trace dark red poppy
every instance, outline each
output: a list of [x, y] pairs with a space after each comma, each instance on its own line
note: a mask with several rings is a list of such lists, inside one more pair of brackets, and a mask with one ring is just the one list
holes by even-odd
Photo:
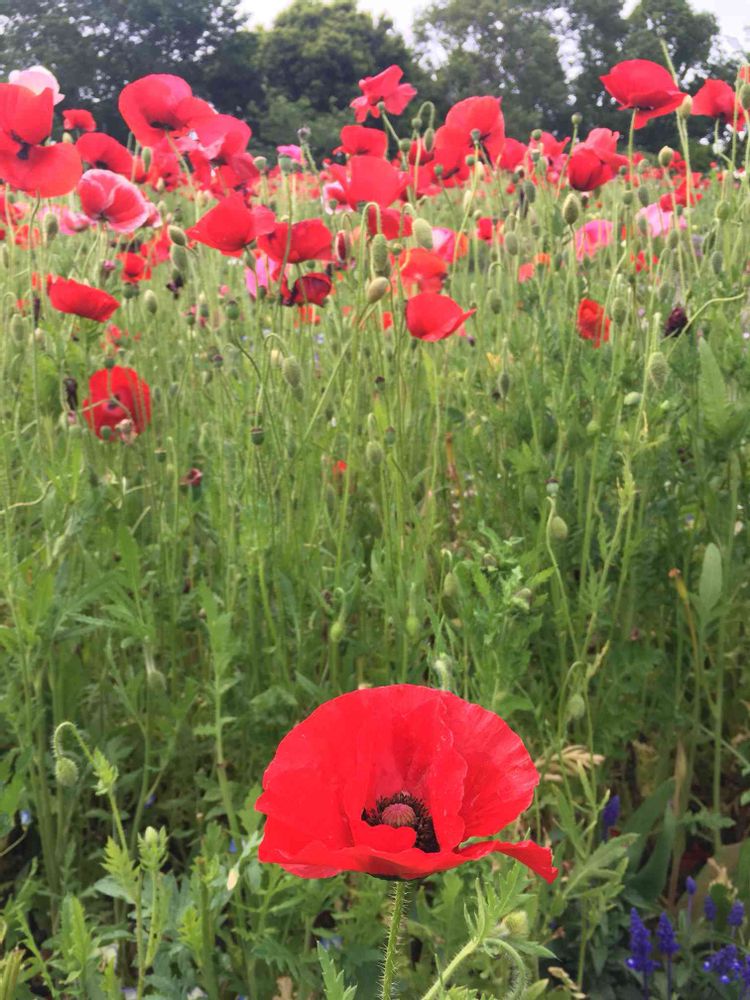
[[715, 118], [721, 117], [726, 124], [733, 124], [736, 120], [738, 128], [743, 129], [747, 115], [740, 103], [734, 89], [726, 81], [709, 79], [703, 85], [692, 99], [691, 111], [692, 115], [707, 116]]
[[108, 170], [93, 169], [86, 172], [79, 181], [77, 188], [83, 212], [93, 222], [103, 222], [114, 231], [132, 233], [149, 220], [152, 207], [136, 186], [119, 174]]
[[581, 338], [592, 341], [594, 347], [599, 347], [602, 341], [609, 341], [610, 320], [606, 315], [603, 307], [595, 301], [585, 298], [580, 301], [577, 316], [577, 329]]
[[323, 305], [332, 289], [331, 279], [324, 272], [310, 272], [295, 280], [290, 291], [284, 278], [282, 285], [282, 301], [285, 306]]
[[355, 118], [358, 123], [363, 122], [370, 113], [376, 118], [380, 117], [380, 110], [378, 105], [382, 102], [387, 112], [394, 115], [400, 115], [417, 92], [415, 88], [409, 84], [400, 82], [403, 72], [397, 65], [392, 65], [374, 77], [367, 77], [359, 81], [359, 86], [364, 95], [353, 100], [350, 105], [355, 111]]
[[338, 153], [342, 152], [350, 156], [358, 156], [365, 155], [383, 158], [386, 154], [388, 141], [386, 133], [378, 129], [355, 125], [348, 125], [341, 128], [341, 145], [332, 152]]
[[332, 234], [321, 219], [309, 219], [290, 225], [286, 223], [279, 223], [267, 234], [259, 237], [257, 246], [273, 260], [288, 263], [298, 263], [308, 260], [332, 260]]
[[52, 306], [60, 312], [71, 314], [101, 322], [108, 320], [120, 305], [117, 299], [103, 290], [69, 279], [58, 277], [51, 280], [48, 285], [48, 293]]
[[150, 389], [147, 383], [141, 379], [133, 368], [115, 366], [98, 370], [89, 379], [88, 396], [82, 403], [85, 418], [98, 437], [102, 437], [102, 428], [119, 429], [124, 421], [130, 421], [130, 426], [125, 433], [142, 433], [150, 421], [151, 415]]
[[475, 313], [476, 309], [465, 311], [450, 297], [432, 292], [417, 294], [406, 302], [406, 324], [411, 336], [426, 341], [436, 341], [444, 339], [454, 333], [464, 334], [464, 322]]
[[213, 110], [207, 102], [194, 97], [190, 85], [182, 78], [169, 74], [153, 74], [141, 78], [126, 85], [121, 92], [118, 101], [120, 113], [131, 131], [140, 144], [147, 147], [157, 146], [167, 135], [178, 136], [184, 134], [193, 119], [213, 114]]
[[240, 256], [244, 249], [257, 238], [273, 232], [276, 224], [273, 212], [262, 205], [249, 210], [241, 194], [233, 193], [221, 201], [186, 231], [189, 238], [219, 250], [226, 256]]
[[385, 159], [375, 156], [351, 156], [346, 165], [332, 165], [329, 170], [335, 182], [327, 187], [328, 196], [348, 205], [355, 210], [365, 202], [372, 202], [384, 209], [401, 196], [409, 183], [409, 175], [400, 171]]
[[117, 259], [122, 263], [121, 278], [125, 283], [136, 284], [151, 277], [151, 269], [146, 258], [140, 254], [126, 251], [117, 254]]
[[263, 791], [255, 806], [267, 817], [258, 859], [279, 864], [287, 871], [304, 878], [329, 877], [343, 871], [358, 871], [394, 879], [417, 879], [497, 852], [519, 860], [550, 883], [557, 875], [549, 850], [529, 841], [513, 843], [487, 839], [461, 847], [469, 838], [490, 837], [510, 824], [531, 804], [539, 775], [520, 737], [497, 715], [445, 691], [403, 684], [350, 692], [323, 704], [284, 738], [263, 777]]
[[38, 95], [22, 86], [11, 84], [0, 84], [0, 178], [19, 190], [42, 197], [53, 197], [70, 193], [81, 175], [82, 167], [80, 157], [75, 147], [68, 143], [43, 144], [51, 132], [53, 113], [53, 91], [47, 88]]
[[68, 109], [63, 112], [63, 128], [68, 131], [93, 132], [96, 128], [95, 120], [91, 112], [85, 109]]
[[97, 169], [108, 170], [121, 175], [129, 179], [133, 179], [134, 167], [134, 160], [132, 155], [125, 146], [112, 137], [103, 133], [92, 132], [80, 136], [76, 143], [76, 147], [84, 163]]
[[632, 109], [636, 111], [634, 127], [640, 128], [653, 118], [664, 115], [676, 110], [682, 103], [686, 95], [680, 91], [672, 76], [665, 67], [649, 60], [635, 59], [624, 61], [614, 66], [610, 73], [600, 78], [609, 94], [619, 102], [621, 110]]

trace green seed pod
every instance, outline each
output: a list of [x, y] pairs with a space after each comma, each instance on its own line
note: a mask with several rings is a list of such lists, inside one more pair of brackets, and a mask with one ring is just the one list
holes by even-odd
[[650, 198], [648, 189], [645, 185], [641, 185], [638, 189], [638, 199], [640, 203], [643, 207], [647, 207], [650, 203]]
[[570, 193], [566, 198], [563, 204], [562, 213], [563, 219], [568, 226], [573, 226], [581, 215], [581, 204], [577, 195]]
[[624, 205], [629, 206], [633, 204], [634, 195], [632, 190], [627, 190], [623, 192], [622, 200]]
[[231, 299], [226, 302], [225, 311], [226, 315], [229, 320], [234, 321], [239, 319], [241, 314], [240, 308], [238, 304], [235, 300]]
[[174, 224], [168, 226], [168, 235], [172, 244], [182, 247], [187, 247], [187, 237], [185, 231], [180, 227]]
[[517, 256], [520, 249], [519, 241], [517, 235], [513, 232], [508, 232], [505, 236], [504, 246], [507, 254], [511, 256]]
[[442, 597], [449, 600], [455, 598], [458, 594], [459, 590], [459, 586], [457, 578], [453, 572], [449, 570], [446, 574], [443, 581]]
[[77, 783], [79, 776], [79, 771], [78, 767], [71, 757], [61, 756], [57, 758], [55, 765], [55, 776], [57, 783], [64, 787], [69, 788], [73, 787]]
[[300, 385], [302, 377], [302, 370], [298, 360], [293, 356], [285, 357], [281, 367], [282, 375], [286, 382], [293, 388]]
[[551, 520], [549, 525], [550, 535], [554, 540], [563, 541], [567, 539], [568, 535], [568, 527], [563, 518], [558, 515], [554, 515]]
[[571, 122], [573, 126], [577, 127], [581, 125], [583, 118], [581, 114], [575, 111], [571, 117]]
[[384, 435], [384, 441], [386, 445], [390, 447], [395, 443], [396, 437], [396, 433], [395, 428], [390, 426], [385, 429]]
[[251, 428], [250, 433], [251, 441], [254, 446], [259, 446], [263, 444], [265, 437], [264, 429], [260, 426], [255, 426]]
[[188, 256], [187, 251], [183, 245], [177, 244], [173, 244], [170, 250], [170, 258], [174, 266], [183, 271], [187, 270], [188, 264]]
[[658, 155], [658, 161], [661, 167], [665, 169], [669, 167], [672, 162], [674, 155], [674, 150], [670, 147], [665, 145], [660, 151]]
[[724, 266], [724, 258], [721, 251], [716, 250], [711, 254], [710, 261], [711, 268], [716, 275], [720, 275], [722, 273]]
[[580, 719], [585, 715], [586, 707], [584, 697], [579, 693], [574, 693], [568, 700], [566, 707], [566, 716], [569, 721], [576, 721]]
[[372, 238], [370, 251], [371, 267], [374, 275], [379, 276], [386, 276], [389, 272], [389, 260], [387, 240], [383, 234], [379, 233]]
[[158, 307], [158, 299], [152, 289], [147, 289], [143, 296], [143, 304], [149, 314], [156, 314]]
[[539, 141], [542, 137], [542, 130], [536, 127], [531, 133], [531, 138], [536, 141]]
[[267, 158], [263, 156], [256, 156], [254, 159], [254, 164], [259, 171], [259, 172], [264, 173], [267, 168]]
[[390, 282], [388, 278], [383, 276], [373, 278], [368, 284], [366, 291], [366, 299], [368, 304], [374, 304], [381, 300], [388, 292], [390, 288]]
[[418, 246], [429, 251], [433, 249], [433, 239], [432, 228], [429, 222], [425, 219], [421, 218], [414, 219], [412, 233]]
[[661, 352], [655, 352], [649, 359], [647, 371], [648, 377], [652, 384], [659, 390], [662, 390], [668, 379], [670, 371], [669, 363], [665, 355]]
[[383, 449], [379, 442], [372, 440], [367, 442], [365, 455], [367, 463], [372, 467], [377, 468], [382, 464], [384, 457]]
[[612, 307], [612, 317], [616, 323], [620, 324], [624, 322], [627, 316], [628, 309], [626, 301], [622, 298], [618, 297], [613, 300]]
[[139, 294], [139, 290], [137, 285], [130, 283], [126, 283], [122, 290], [122, 296], [127, 300], [137, 298]]
[[46, 242], [51, 242], [59, 232], [59, 221], [57, 215], [50, 211], [44, 218], [44, 233]]

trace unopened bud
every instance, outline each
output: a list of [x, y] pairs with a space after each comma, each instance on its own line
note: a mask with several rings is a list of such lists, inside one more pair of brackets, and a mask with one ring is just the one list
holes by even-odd
[[732, 211], [731, 207], [728, 202], [720, 202], [716, 209], [715, 216], [720, 221], [726, 221], [731, 217]]
[[143, 304], [146, 310], [152, 315], [156, 313], [158, 309], [158, 300], [152, 289], [147, 289], [144, 294], [143, 299]]
[[647, 207], [650, 203], [650, 198], [648, 189], [645, 185], [641, 185], [638, 189], [638, 199], [640, 203], [643, 207]]
[[151, 165], [152, 161], [152, 151], [150, 147], [144, 147], [141, 152], [141, 158], [145, 170], [148, 171]]
[[432, 128], [428, 128], [425, 132], [423, 138], [423, 144], [425, 149], [428, 153], [432, 151], [435, 135], [435, 130]]
[[16, 313], [12, 316], [10, 323], [10, 330], [15, 342], [20, 343], [23, 341], [25, 334], [25, 324], [23, 318], [20, 314]]
[[658, 161], [661, 167], [665, 169], [669, 167], [672, 162], [674, 155], [674, 150], [668, 146], [663, 146], [658, 155]]
[[741, 88], [739, 94], [739, 101], [742, 108], [746, 111], [750, 110], [750, 83], [745, 83]]
[[523, 192], [527, 202], [532, 203], [536, 201], [537, 190], [535, 185], [532, 181], [528, 180], [523, 183]]
[[616, 323], [620, 324], [627, 318], [627, 304], [624, 299], [618, 297], [614, 299], [612, 306], [612, 317]]
[[451, 570], [445, 574], [443, 583], [442, 594], [443, 598], [447, 599], [451, 599], [457, 596], [459, 589], [458, 581], [455, 575]]
[[385, 236], [379, 232], [372, 239], [370, 251], [371, 265], [373, 273], [377, 276], [387, 275], [389, 268], [388, 246]]
[[504, 246], [507, 253], [512, 256], [517, 256], [519, 252], [520, 248], [518, 237], [515, 233], [511, 232], [505, 235]]
[[649, 359], [647, 372], [649, 379], [658, 390], [662, 389], [668, 380], [670, 369], [669, 363], [665, 355], [660, 352], [655, 352]]
[[369, 283], [366, 290], [366, 299], [369, 304], [374, 304], [381, 300], [387, 293], [390, 287], [390, 282], [388, 278], [381, 276], [372, 279]]
[[372, 440], [367, 442], [365, 455], [367, 463], [372, 467], [377, 468], [382, 464], [384, 457], [384, 453], [382, 447], [379, 442]]
[[722, 252], [717, 250], [711, 254], [710, 261], [711, 268], [716, 275], [720, 275], [722, 273], [724, 266], [724, 258]]
[[491, 288], [488, 293], [486, 299], [488, 308], [496, 315], [500, 313], [502, 309], [502, 299], [497, 289]]
[[429, 251], [433, 249], [433, 238], [432, 227], [428, 221], [422, 218], [418, 218], [414, 220], [412, 233], [418, 246]]
[[267, 158], [263, 156], [256, 156], [254, 159], [254, 164], [257, 169], [262, 173], [266, 172], [267, 166]]
[[642, 396], [640, 392], [636, 391], [631, 391], [624, 396], [623, 403], [625, 407], [632, 407], [637, 405], [641, 402]]
[[692, 112], [692, 96], [686, 95], [681, 104], [677, 109], [677, 116], [684, 120], [689, 118]]
[[575, 112], [571, 117], [571, 121], [572, 125], [576, 127], [581, 125], [583, 119], [581, 113]]
[[625, 190], [623, 194], [622, 199], [624, 205], [629, 206], [632, 204], [634, 198], [634, 194], [632, 190]]
[[563, 219], [567, 225], [572, 226], [579, 219], [581, 212], [581, 206], [580, 201], [575, 194], [570, 193], [566, 198], [563, 204], [562, 213]]
[[173, 244], [170, 250], [170, 258], [174, 266], [182, 272], [188, 269], [188, 258], [187, 251], [183, 245], [177, 244]]
[[251, 441], [254, 446], [259, 446], [263, 444], [265, 437], [264, 429], [260, 426], [253, 426], [250, 432]]
[[551, 520], [549, 528], [551, 537], [555, 540], [560, 541], [566, 540], [568, 536], [568, 527], [565, 521], [558, 515], [554, 515]]
[[576, 721], [584, 716], [586, 709], [585, 701], [583, 697], [580, 693], [574, 693], [568, 700], [566, 707], [566, 715], [569, 721]]
[[44, 218], [44, 232], [47, 242], [52, 241], [59, 232], [59, 221], [57, 215], [53, 212], [48, 212]]
[[298, 360], [292, 356], [284, 358], [281, 368], [282, 376], [292, 389], [300, 385], [302, 376], [302, 370]]
[[171, 243], [183, 247], [187, 247], [187, 237], [185, 231], [179, 226], [173, 224], [168, 226], [168, 235]]
[[55, 764], [55, 776], [57, 783], [64, 787], [68, 788], [72, 787], [77, 783], [79, 776], [78, 766], [70, 757], [64, 756], [59, 756]]

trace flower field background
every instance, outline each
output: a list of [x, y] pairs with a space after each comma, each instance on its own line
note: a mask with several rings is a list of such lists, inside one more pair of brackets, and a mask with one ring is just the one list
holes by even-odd
[[[501, 854], [414, 882], [405, 908], [396, 980], [402, 997], [747, 997], [750, 984], [745, 906], [750, 905], [750, 684], [746, 655], [750, 298], [749, 69], [732, 86], [711, 80], [688, 97], [667, 67], [628, 59], [602, 79], [621, 109], [622, 134], [572, 119], [570, 134], [509, 137], [496, 96], [467, 97], [440, 119], [394, 65], [362, 81], [338, 150], [316, 161], [303, 133], [271, 159], [253, 157], [250, 128], [201, 99], [182, 78], [160, 74], [131, 82], [118, 98], [130, 145], [99, 132], [83, 109], [68, 109], [51, 74], [38, 67], [0, 85], [0, 374], [0, 740], [0, 875], [2, 882], [0, 997], [294, 998], [384, 997], [380, 950], [389, 912], [387, 883], [360, 872], [302, 879], [257, 858], [265, 823], [255, 806], [264, 772], [288, 730], [326, 701], [354, 689], [406, 683], [451, 692], [503, 717], [522, 738], [540, 775], [532, 806], [502, 836], [549, 847], [560, 874], [544, 883]], [[686, 124], [691, 114], [716, 122], [715, 158], [705, 173], [692, 170]], [[638, 128], [656, 115], [673, 124], [673, 142], [657, 154], [638, 152]], [[316, 834], [316, 800], [299, 787], [300, 828]], [[335, 731], [343, 755], [358, 734]]]

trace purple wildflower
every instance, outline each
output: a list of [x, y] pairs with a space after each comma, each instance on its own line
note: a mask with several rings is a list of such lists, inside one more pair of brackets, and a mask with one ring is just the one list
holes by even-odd
[[739, 928], [743, 923], [745, 915], [745, 909], [743, 904], [740, 900], [736, 900], [731, 907], [727, 919], [727, 924], [732, 928]]
[[716, 918], [717, 914], [717, 909], [716, 904], [711, 896], [707, 895], [704, 900], [704, 916], [709, 922], [713, 922]]
[[609, 830], [616, 824], [620, 814], [620, 799], [619, 795], [614, 795], [609, 798], [602, 811], [602, 817], [603, 839], [608, 840]]
[[679, 951], [680, 947], [676, 940], [675, 932], [669, 919], [666, 913], [661, 913], [656, 931], [656, 937], [659, 950], [664, 954], [671, 957]]

